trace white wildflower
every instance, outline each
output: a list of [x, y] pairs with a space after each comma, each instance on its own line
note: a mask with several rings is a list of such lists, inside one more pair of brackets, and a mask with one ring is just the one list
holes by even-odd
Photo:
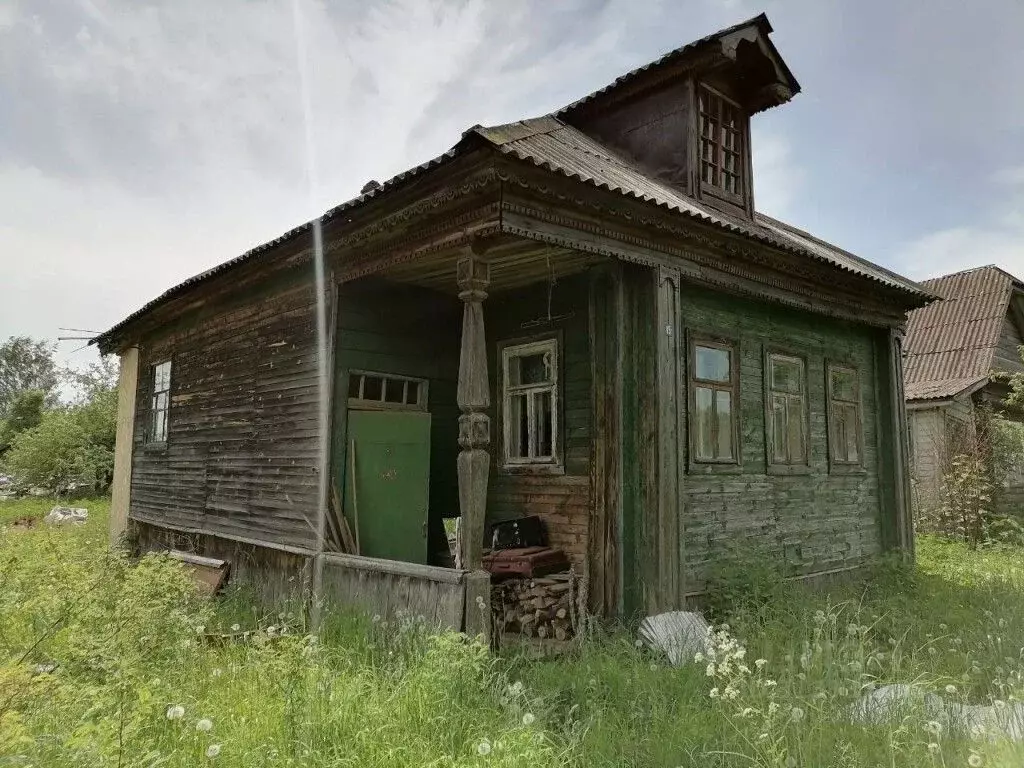
[[696, 652], [694, 656], [694, 663], [701, 664], [704, 660], [704, 654], [700, 652]]
[[524, 726], [528, 726], [532, 725], [535, 721], [535, 717], [531, 712], [526, 712], [522, 718], [522, 722]]
[[713, 677], [715, 674], [715, 667], [714, 663], [709, 663], [706, 668], [706, 677]]
[[266, 634], [271, 637], [275, 636], [277, 632], [277, 628], [275, 625], [271, 625], [266, 628]]
[[732, 700], [738, 697], [739, 691], [735, 688], [731, 686], [727, 686], [722, 694], [724, 699]]
[[799, 707], [794, 706], [791, 710], [790, 715], [790, 719], [795, 722], [801, 721], [805, 716], [804, 710]]
[[716, 686], [710, 690], [709, 695], [710, 699], [714, 699], [718, 698], [719, 694], [719, 690]]
[[221, 750], [221, 744], [210, 744], [207, 748], [205, 752], [207, 758], [211, 759], [216, 758], [220, 754]]
[[236, 632], [240, 631], [241, 627], [238, 623], [236, 623], [230, 626], [232, 627], [230, 628], [232, 632]]
[[973, 751], [968, 758], [968, 765], [972, 768], [979, 768], [983, 763], [983, 759], [981, 755]]
[[778, 711], [779, 707], [778, 702], [770, 702], [767, 710], [769, 715], [774, 715]]
[[220, 668], [214, 668], [211, 673], [214, 678], [219, 677], [223, 674], [223, 670]]
[[927, 746], [928, 751], [932, 754], [937, 754], [940, 750], [940, 745], [934, 742], [930, 742]]
[[951, 695], [956, 693], [957, 689], [955, 685], [947, 684], [944, 689], [946, 693]]
[[485, 739], [477, 745], [477, 751], [478, 755], [482, 756], [486, 756], [490, 754], [492, 748], [490, 742]]
[[186, 712], [182, 705], [173, 705], [167, 709], [166, 714], [167, 719], [174, 720], [182, 718]]
[[758, 658], [760, 659], [755, 660], [755, 667], [759, 670], [767, 664], [767, 660], [763, 658]]
[[524, 684], [520, 681], [516, 681], [510, 686], [509, 691], [512, 695], [518, 696], [523, 693], [524, 688]]
[[196, 724], [196, 730], [203, 732], [208, 732], [212, 730], [213, 724], [211, 720], [207, 718], [204, 718], [199, 720]]
[[939, 623], [939, 629], [942, 631], [946, 631], [948, 628], [947, 624], [943, 623]]
[[925, 726], [926, 731], [935, 735], [938, 735], [942, 733], [943, 727], [941, 723], [933, 720], [934, 721], [928, 721]]

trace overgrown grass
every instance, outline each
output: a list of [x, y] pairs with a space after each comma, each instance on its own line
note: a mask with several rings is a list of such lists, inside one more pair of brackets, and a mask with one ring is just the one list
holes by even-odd
[[[560, 659], [537, 662], [489, 653], [453, 634], [431, 636], [411, 618], [390, 624], [333, 614], [318, 638], [307, 635], [298, 616], [261, 614], [233, 599], [212, 604], [196, 597], [179, 565], [153, 556], [135, 565], [105, 549], [105, 504], [91, 500], [89, 524], [76, 528], [20, 527], [0, 530], [0, 766], [412, 766], [838, 766], [1021, 765], [1024, 751], [1002, 739], [976, 739], [936, 726], [912, 706], [882, 725], [852, 723], [852, 704], [866, 689], [890, 682], [914, 683], [956, 702], [1012, 702], [1021, 692], [1024, 598], [1020, 550], [978, 551], [923, 538], [916, 570], [881, 563], [869, 579], [816, 593], [797, 584], [737, 590], [729, 607], [729, 630], [716, 636], [714, 657], [679, 668], [668, 667], [656, 654], [638, 649], [624, 630], [597, 634]], [[51, 501], [0, 502], [0, 525], [47, 511]], [[257, 630], [238, 641], [211, 643], [206, 635]]]

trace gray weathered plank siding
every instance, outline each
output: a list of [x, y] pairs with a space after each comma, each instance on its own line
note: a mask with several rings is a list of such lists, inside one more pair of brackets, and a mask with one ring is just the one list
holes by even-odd
[[[734, 338], [739, 342], [741, 466], [721, 470], [695, 466], [686, 476], [683, 493], [683, 527], [687, 593], [694, 594], [702, 589], [709, 564], [735, 546], [756, 547], [783, 558], [806, 573], [853, 567], [881, 550], [876, 403], [876, 334], [867, 328], [715, 293], [683, 283], [680, 300], [683, 330]], [[764, 357], [766, 346], [789, 350], [805, 357], [810, 408], [809, 427], [810, 471], [806, 474], [784, 475], [768, 474], [766, 464]], [[855, 364], [860, 372], [864, 455], [862, 472], [830, 472], [827, 445], [825, 366], [828, 359]]]
[[[315, 295], [311, 283], [275, 283], [217, 310], [190, 319], [141, 342], [132, 479], [131, 516], [135, 519], [187, 529], [236, 535], [298, 546], [314, 546], [317, 499], [318, 441], [317, 437], [318, 381], [315, 334]], [[151, 366], [168, 358], [173, 362], [167, 444], [154, 445], [147, 442], [152, 375]]]
[[[589, 277], [583, 274], [559, 279], [552, 292], [550, 311], [553, 320], [548, 322], [548, 283], [540, 283], [512, 291], [495, 293], [483, 303], [488, 347], [490, 384], [492, 389], [492, 470], [489, 482], [487, 513], [489, 521], [536, 514], [544, 520], [553, 546], [565, 550], [578, 572], [585, 570], [591, 502], [591, 424], [592, 418], [590, 341], [589, 336]], [[562, 448], [565, 474], [513, 474], [502, 468], [502, 433], [499, 344], [549, 336], [560, 333], [561, 345]]]
[[997, 371], [1014, 372], [1024, 371], [1024, 364], [1021, 359], [1019, 348], [1024, 342], [1011, 318], [1007, 316], [1003, 321], [998, 343], [993, 352], [992, 368]]

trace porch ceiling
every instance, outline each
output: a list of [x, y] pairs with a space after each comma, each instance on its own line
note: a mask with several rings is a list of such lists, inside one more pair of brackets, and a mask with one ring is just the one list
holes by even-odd
[[[490, 292], [512, 289], [581, 271], [591, 264], [600, 261], [601, 257], [575, 250], [521, 238], [512, 238], [496, 242], [487, 249], [486, 257], [490, 264]], [[393, 265], [381, 272], [380, 276], [393, 281], [412, 284], [455, 295], [459, 292], [456, 277], [456, 267], [460, 250], [453, 249], [434, 253], [418, 259]]]

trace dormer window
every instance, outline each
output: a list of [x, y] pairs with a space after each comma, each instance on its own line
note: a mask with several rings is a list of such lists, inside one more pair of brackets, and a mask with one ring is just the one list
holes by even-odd
[[739, 202], [743, 195], [744, 167], [743, 153], [745, 124], [738, 106], [706, 86], [699, 87], [700, 132], [701, 138], [701, 179], [703, 188]]

